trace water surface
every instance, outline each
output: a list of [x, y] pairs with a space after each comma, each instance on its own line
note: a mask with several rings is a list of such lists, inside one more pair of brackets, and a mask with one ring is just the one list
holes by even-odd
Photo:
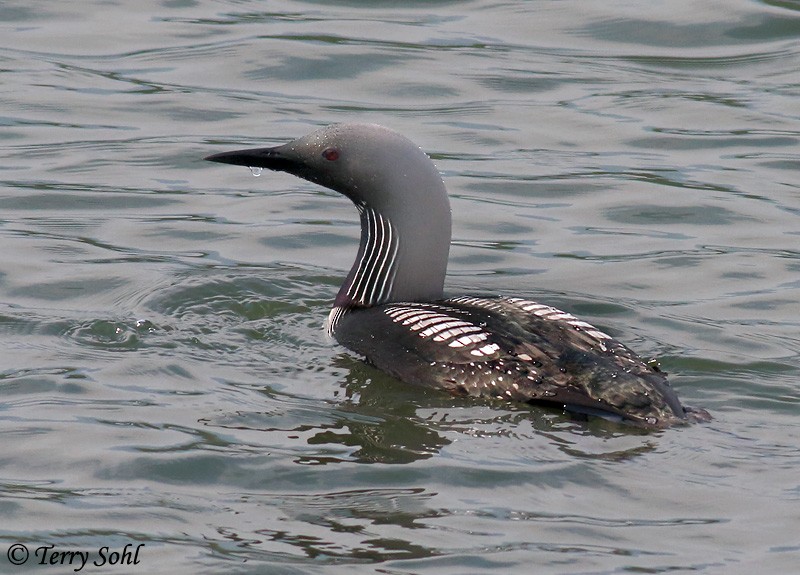
[[[629, 3], [541, 2], [287, 2], [165, 0], [114, 4], [103, 2], [5, 3], [0, 7], [2, 98], [0, 117], [0, 432], [1, 572], [32, 571], [38, 546], [93, 554], [83, 572], [464, 574], [491, 571], [507, 573], [793, 573], [800, 562], [798, 378], [800, 374], [800, 107], [800, 11], [794, 2]], [[278, 144], [335, 121], [373, 121], [403, 132], [432, 154], [450, 190], [455, 223], [447, 292], [521, 295], [572, 311], [613, 334], [646, 357], [658, 357], [683, 401], [710, 410], [713, 422], [652, 434], [601, 421], [576, 422], [558, 411], [462, 400], [407, 387], [367, 367], [325, 337], [320, 326], [355, 253], [358, 233], [355, 210], [336, 194], [283, 174], [262, 174], [201, 162], [208, 153], [249, 146]], [[99, 550], [143, 544], [138, 565], [96, 566]], [[29, 547], [31, 560], [13, 568], [4, 552], [17, 542]]]

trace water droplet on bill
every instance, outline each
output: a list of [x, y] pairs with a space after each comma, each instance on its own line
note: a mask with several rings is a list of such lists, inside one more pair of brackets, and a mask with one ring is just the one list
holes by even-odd
[[260, 176], [264, 168], [251, 166], [249, 168], [253, 176], [256, 177]]

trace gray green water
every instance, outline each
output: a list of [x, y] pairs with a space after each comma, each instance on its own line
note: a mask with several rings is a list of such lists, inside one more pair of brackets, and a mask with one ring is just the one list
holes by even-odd
[[[469, 574], [478, 573], [797, 573], [800, 552], [800, 4], [790, 1], [632, 2], [351, 2], [173, 0], [133, 2], [9, 0], [0, 11], [0, 572], [71, 573], [78, 565], [38, 565], [37, 547], [92, 554], [82, 573]], [[201, 162], [206, 154], [240, 147], [281, 143], [334, 121], [374, 121], [404, 132], [433, 156], [451, 192], [455, 225], [447, 292], [517, 294], [567, 309], [600, 326], [647, 357], [658, 357], [684, 402], [710, 410], [713, 422], [646, 435], [605, 422], [575, 423], [556, 411], [470, 402], [405, 387], [372, 370], [326, 339], [320, 326], [355, 253], [358, 234], [354, 209], [337, 195], [279, 173], [253, 178], [247, 170]], [[137, 565], [96, 565], [111, 552], [141, 546]], [[6, 552], [18, 543], [29, 548], [29, 562], [14, 568]]]

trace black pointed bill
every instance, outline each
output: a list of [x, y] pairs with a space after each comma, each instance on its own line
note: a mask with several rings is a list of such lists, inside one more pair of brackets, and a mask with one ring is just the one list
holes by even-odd
[[289, 158], [284, 154], [280, 146], [273, 148], [264, 148], [241, 150], [219, 153], [210, 155], [204, 158], [204, 160], [228, 164], [244, 166], [252, 168], [264, 168], [276, 171], [287, 171], [292, 172], [297, 165], [297, 162]]

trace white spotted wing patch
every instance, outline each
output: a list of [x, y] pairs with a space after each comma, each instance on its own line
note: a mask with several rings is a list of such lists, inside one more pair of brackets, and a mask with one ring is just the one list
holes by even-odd
[[601, 341], [606, 340], [612, 340], [611, 336], [603, 332], [585, 321], [579, 319], [573, 315], [553, 307], [520, 298], [503, 298], [509, 303], [522, 310], [533, 314], [544, 319], [563, 322], [585, 333], [589, 336]]
[[442, 344], [455, 349], [462, 348], [475, 358], [484, 358], [495, 355], [500, 349], [498, 345], [489, 341], [489, 333], [473, 323], [446, 313], [446, 308], [429, 304], [417, 304], [413, 306], [402, 305], [388, 306], [384, 311], [394, 322], [406, 327], [410, 332], [415, 333], [420, 338]]
[[446, 300], [449, 302], [482, 308], [494, 311], [501, 311], [503, 307], [499, 299], [468, 296], [460, 296]]

